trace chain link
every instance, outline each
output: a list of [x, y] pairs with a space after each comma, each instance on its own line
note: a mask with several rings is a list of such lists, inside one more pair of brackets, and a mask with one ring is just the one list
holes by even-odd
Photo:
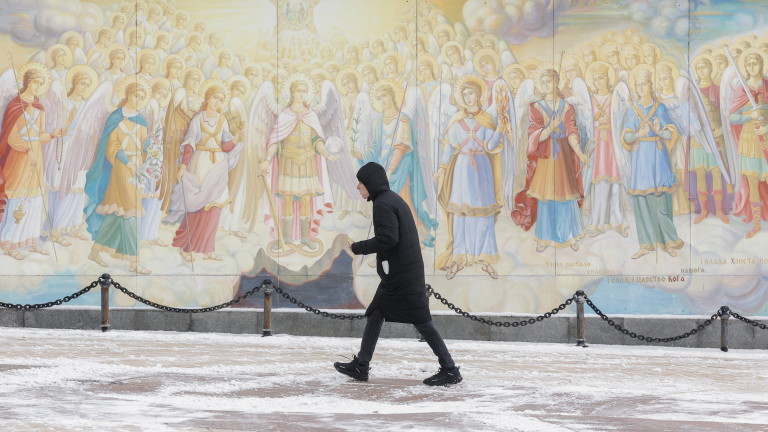
[[503, 327], [520, 327], [537, 323], [549, 318], [563, 310], [574, 301], [575, 295], [550, 311], [536, 317], [513, 322], [503, 321], [493, 321], [473, 315], [456, 306], [437, 292], [429, 285], [427, 285], [427, 292], [456, 313], [465, 317], [473, 321], [479, 322], [490, 326]]
[[142, 297], [132, 292], [115, 281], [112, 280], [111, 284], [117, 289], [130, 297], [142, 303], [157, 309], [171, 312], [182, 313], [201, 313], [210, 312], [229, 307], [234, 304], [252, 295], [260, 290], [261, 286], [255, 286], [254, 288], [240, 296], [229, 301], [215, 306], [200, 308], [180, 308], [162, 305]]
[[743, 322], [759, 328], [764, 330], [768, 330], [768, 325], [764, 324], [758, 322], [745, 317], [729, 309], [728, 313], [735, 318]]
[[0, 307], [23, 310], [39, 309], [48, 308], [53, 306], [57, 306], [75, 299], [88, 292], [99, 284], [98, 280], [93, 282], [79, 291], [56, 300], [37, 304], [15, 304], [0, 302]]
[[320, 310], [307, 305], [297, 299], [286, 292], [281, 288], [275, 285], [273, 289], [291, 303], [297, 305], [297, 306], [315, 314], [328, 318], [342, 320], [360, 320], [366, 318], [365, 314], [357, 315], [338, 314]]
[[722, 307], [708, 319], [689, 331], [679, 335], [665, 338], [657, 338], [641, 335], [630, 331], [618, 324], [607, 316], [584, 294], [585, 301], [594, 311], [600, 318], [621, 333], [635, 339], [648, 342], [662, 342], [664, 343], [678, 341], [689, 337], [696, 334], [700, 331], [709, 326], [719, 318], [728, 313], [726, 307]]

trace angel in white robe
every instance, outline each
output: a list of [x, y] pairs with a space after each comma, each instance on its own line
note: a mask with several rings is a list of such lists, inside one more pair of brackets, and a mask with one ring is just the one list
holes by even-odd
[[65, 32], [60, 39], [60, 42], [67, 46], [72, 54], [72, 65], [87, 64], [87, 59], [83, 45], [84, 43], [83, 36], [74, 31], [69, 32]]
[[[237, 146], [229, 160], [238, 162], [229, 170], [228, 182], [231, 199], [230, 204], [222, 208], [221, 227], [225, 232], [239, 238], [247, 238], [243, 228], [242, 218], [246, 202], [245, 194], [247, 174], [246, 169], [247, 163], [241, 163], [244, 145], [242, 141], [237, 141]], [[232, 134], [236, 136], [244, 137], [247, 126], [248, 114], [245, 102], [248, 98], [250, 90], [249, 83], [245, 77], [237, 76], [229, 83], [230, 98], [225, 116]]]

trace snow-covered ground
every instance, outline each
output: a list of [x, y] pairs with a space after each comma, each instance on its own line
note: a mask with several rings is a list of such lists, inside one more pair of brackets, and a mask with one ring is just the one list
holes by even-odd
[[333, 371], [332, 363], [356, 352], [359, 339], [280, 336], [265, 338], [252, 335], [113, 331], [108, 332], [17, 328], [1, 328], [3, 348], [0, 352], [0, 430], [7, 431], [440, 431], [768, 431], [768, 351], [667, 348], [663, 347], [591, 346], [586, 349], [565, 345], [463, 341], [447, 341], [465, 379], [460, 385], [433, 389], [420, 383], [438, 367], [427, 345], [414, 340], [382, 339], [372, 363], [371, 382], [355, 383]]

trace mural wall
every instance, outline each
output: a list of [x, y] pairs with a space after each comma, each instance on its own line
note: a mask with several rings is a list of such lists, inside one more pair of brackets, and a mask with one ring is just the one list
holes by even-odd
[[[21, 303], [45, 301], [70, 294], [106, 271], [126, 287], [154, 301], [175, 306], [207, 306], [227, 301], [270, 275], [308, 304], [334, 308], [359, 308], [370, 302], [378, 282], [372, 257], [350, 257], [346, 240], [370, 237], [371, 206], [357, 194], [355, 172], [364, 162], [377, 161], [387, 169], [392, 188], [406, 199], [418, 224], [429, 283], [455, 303], [470, 311], [544, 312], [582, 288], [608, 313], [709, 314], [724, 304], [751, 315], [768, 315], [768, 233], [768, 148], [767, 7], [751, 1], [374, 0], [52, 1], [2, 1], [0, 79], [1, 135], [0, 300]], [[139, 306], [122, 293], [112, 299], [116, 306]], [[78, 299], [79, 304], [97, 304], [96, 293]]]

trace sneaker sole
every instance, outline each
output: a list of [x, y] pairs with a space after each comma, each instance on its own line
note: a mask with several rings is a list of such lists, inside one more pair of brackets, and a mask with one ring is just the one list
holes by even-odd
[[354, 376], [349, 373], [345, 370], [335, 365], [334, 364], [335, 369], [340, 373], [344, 375], [357, 381], [363, 382], [367, 382], [369, 379], [368, 377], [360, 377]]

